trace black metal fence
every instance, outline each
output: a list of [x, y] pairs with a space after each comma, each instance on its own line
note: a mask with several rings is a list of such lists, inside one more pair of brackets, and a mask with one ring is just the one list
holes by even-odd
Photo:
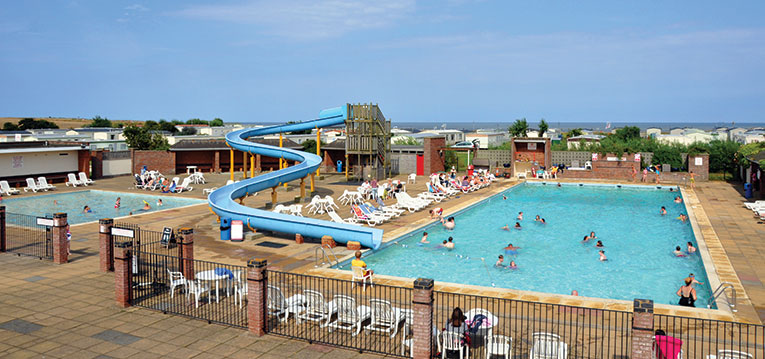
[[450, 322], [456, 307], [461, 309], [470, 333], [469, 346], [465, 344], [463, 351], [470, 350], [470, 357], [485, 358], [488, 354], [504, 356], [504, 352], [511, 358], [628, 358], [631, 352], [631, 340], [632, 312], [587, 308], [463, 294], [435, 291], [434, 322], [438, 335], [439, 350], [449, 350], [450, 343], [456, 344], [453, 348], [460, 347], [462, 343], [449, 340]]
[[53, 253], [52, 227], [37, 225], [37, 217], [24, 214], [6, 213], [6, 251], [20, 255], [36, 257], [42, 259], [53, 260]]
[[133, 248], [137, 251], [161, 254], [170, 255], [183, 256], [173, 236], [172, 241], [162, 242], [163, 232], [154, 231], [143, 229], [139, 225], [130, 223], [115, 222], [113, 227], [128, 230], [133, 236], [113, 235], [113, 241], [115, 246], [127, 242], [131, 242]]
[[267, 295], [268, 313], [267, 331], [272, 334], [357, 350], [394, 356], [408, 356], [412, 340], [410, 334], [412, 319], [412, 289], [378, 284], [364, 286], [361, 282], [351, 281], [269, 270]]
[[185, 259], [178, 256], [139, 251], [133, 251], [133, 285], [132, 304], [138, 306], [216, 323], [245, 328], [247, 327], [246, 301], [246, 267], [198, 260]]
[[661, 349], [678, 351], [683, 350], [678, 358], [704, 358], [708, 355], [717, 355], [717, 358], [745, 359], [752, 358], [765, 358], [765, 352], [763, 345], [765, 341], [765, 327], [761, 325], [673, 316], [655, 314], [654, 319], [654, 328], [663, 331], [668, 338], [664, 340], [667, 344], [657, 343]]

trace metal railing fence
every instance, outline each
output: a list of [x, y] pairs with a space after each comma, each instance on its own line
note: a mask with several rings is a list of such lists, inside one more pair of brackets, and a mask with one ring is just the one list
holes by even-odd
[[[672, 342], [682, 350], [680, 358], [703, 358], [709, 355], [717, 355], [717, 358], [737, 358], [746, 359], [748, 354], [755, 358], [765, 358], [765, 350], [763, 346], [765, 342], [765, 326], [754, 324], [675, 316], [654, 314], [654, 329], [663, 331], [668, 337], [675, 338]], [[727, 356], [723, 353], [731, 353], [731, 351], [745, 353], [737, 356]]]
[[6, 251], [20, 255], [35, 257], [42, 259], [53, 260], [53, 253], [52, 227], [37, 225], [36, 216], [6, 212]]

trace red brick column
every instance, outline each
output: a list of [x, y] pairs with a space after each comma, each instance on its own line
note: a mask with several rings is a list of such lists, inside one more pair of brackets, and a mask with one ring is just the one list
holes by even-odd
[[631, 331], [632, 342], [632, 349], [630, 358], [635, 359], [652, 359], [652, 349], [654, 338], [653, 314], [654, 304], [652, 300], [638, 299], [634, 299], [632, 333]]
[[256, 172], [260, 172], [262, 171], [261, 164], [261, 156], [260, 154], [256, 154], [256, 159], [255, 168]]
[[439, 150], [445, 146], [445, 137], [428, 137], [423, 139], [424, 145], [424, 171], [426, 176], [439, 171], [444, 171], [444, 154]]
[[180, 231], [181, 237], [179, 243], [182, 259], [181, 264], [182, 266], [181, 271], [187, 280], [192, 280], [195, 278], [194, 271], [194, 249], [193, 247], [194, 233], [192, 228], [181, 228]]
[[248, 269], [247, 276], [248, 293], [247, 294], [247, 306], [248, 328], [250, 332], [258, 336], [262, 336], [266, 334], [267, 312], [267, 260], [251, 259], [247, 264]]
[[53, 241], [53, 262], [57, 264], [64, 264], [68, 262], [69, 243], [66, 234], [68, 225], [67, 220], [67, 213], [55, 213], [53, 217], [52, 239]]
[[433, 279], [419, 278], [414, 281], [412, 298], [413, 314], [413, 325], [412, 323], [414, 359], [429, 359], [433, 357], [433, 301], [434, 303], [433, 290], [434, 283]]
[[115, 292], [117, 305], [123, 308], [131, 306], [132, 292], [132, 242], [124, 242], [118, 244], [115, 248], [114, 252]]
[[99, 219], [99, 265], [100, 271], [105, 272], [114, 271], [114, 250], [113, 248], [114, 244], [111, 232], [114, 223], [113, 219], [110, 218], [106, 219]]
[[6, 250], [6, 207], [4, 206], [0, 206], [0, 252], [5, 252]]
[[220, 163], [220, 153], [219, 151], [215, 151], [214, 156], [213, 168], [212, 170], [217, 173], [221, 172]]

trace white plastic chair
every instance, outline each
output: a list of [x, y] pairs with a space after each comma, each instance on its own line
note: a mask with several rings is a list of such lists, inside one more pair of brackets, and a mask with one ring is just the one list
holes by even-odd
[[357, 266], [352, 266], [352, 288], [354, 288], [357, 281], [361, 280], [363, 287], [364, 292], [368, 281], [370, 286], [373, 285], [372, 274], [368, 273], [367, 272], [365, 276], [365, 269]]
[[280, 288], [272, 285], [268, 285], [267, 298], [267, 307], [270, 315], [276, 315], [278, 319], [280, 315], [285, 315], [281, 320], [283, 322], [288, 320], [289, 314], [292, 313], [297, 314], [303, 311], [305, 303], [305, 297], [301, 294], [296, 294], [286, 299]]
[[294, 216], [303, 217], [302, 212], [302, 207], [304, 206], [297, 204], [293, 204], [288, 207], [289, 213], [290, 214]]
[[459, 351], [459, 358], [469, 358], [469, 349], [464, 342], [462, 333], [454, 332], [446, 330], [442, 332], [442, 338], [441, 342], [443, 349], [441, 352], [442, 354], [442, 359], [446, 358], [446, 351]]
[[337, 318], [328, 324], [330, 333], [335, 329], [340, 329], [352, 331], [352, 336], [355, 336], [359, 334], [362, 328], [362, 323], [371, 316], [371, 308], [364, 305], [356, 305], [356, 301], [353, 297], [342, 295], [336, 295], [333, 299], [337, 306]]
[[15, 188], [11, 188], [9, 184], [6, 180], [2, 180], [4, 181], [0, 181], [0, 193], [3, 193], [9, 196], [13, 194], [18, 194], [21, 192]]
[[180, 186], [176, 186], [176, 192], [179, 193], [183, 192], [184, 191], [192, 191], [194, 187], [190, 187], [191, 179], [187, 177], [187, 178], [184, 179]]
[[529, 359], [567, 359], [567, 344], [561, 340], [560, 336], [556, 334], [543, 332], [533, 333], [533, 346], [529, 355]]
[[199, 299], [202, 294], [207, 293], [208, 304], [211, 303], [211, 297], [210, 293], [211, 287], [208, 282], [204, 281], [192, 280], [194, 281], [187, 281], [188, 286], [187, 297], [193, 294], [195, 297], [195, 305], [197, 309], [199, 306]]
[[404, 321], [405, 317], [405, 313], [401, 308], [393, 307], [389, 300], [374, 299], [370, 299], [370, 306], [372, 310], [371, 321], [370, 325], [366, 329], [368, 335], [370, 331], [379, 331], [387, 333], [392, 333], [389, 337], [394, 338], [398, 332], [398, 327], [400, 322]]
[[88, 178], [86, 174], [83, 172], [79, 172], [79, 178], [80, 182], [86, 186], [92, 184], [94, 184], [94, 181]]
[[305, 306], [302, 312], [297, 314], [298, 322], [305, 320], [319, 322], [322, 328], [327, 326], [331, 318], [337, 311], [337, 306], [334, 300], [326, 302], [322, 293], [314, 290], [304, 290], [303, 294], [305, 298]]
[[408, 175], [407, 180], [407, 184], [411, 183], [414, 184], [415, 184], [416, 178], [416, 174], [414, 173], [412, 173]]
[[74, 173], [71, 173], [67, 174], [68, 181], [66, 182], [65, 183], [66, 186], [71, 186], [75, 187], [78, 185], [85, 185], [77, 179]]
[[490, 359], [492, 355], [493, 356], [502, 356], [506, 359], [512, 358], [512, 338], [507, 336], [501, 335], [491, 335], [487, 337], [486, 346], [486, 359]]
[[181, 272], [172, 272], [168, 267], [167, 271], [169, 275], [170, 288], [170, 292], [171, 298], [174, 298], [175, 287], [182, 286], [185, 290], [188, 286], [188, 282], [184, 276]]
[[706, 359], [752, 359], [753, 355], [742, 351], [730, 350], [723, 349], [718, 351], [717, 355], [711, 354], [706, 356]]
[[28, 192], [30, 190], [36, 193], [39, 190], [43, 190], [39, 188], [38, 188], [36, 183], [33, 178], [26, 178], [27, 187], [25, 187], [23, 188], [24, 192]]
[[55, 189], [55, 186], [48, 184], [46, 177], [42, 176], [38, 177], [38, 188], [40, 188], [46, 190], [46, 191], [49, 190]]

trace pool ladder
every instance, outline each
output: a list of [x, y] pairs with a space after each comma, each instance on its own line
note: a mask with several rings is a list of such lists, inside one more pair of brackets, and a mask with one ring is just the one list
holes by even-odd
[[714, 291], [708, 302], [707, 307], [711, 308], [712, 304], [721, 296], [725, 293], [726, 289], [731, 289], [731, 296], [726, 297], [726, 302], [729, 306], [732, 312], [737, 312], [736, 306], [737, 298], [737, 294], [735, 289], [732, 283], [728, 282], [722, 282]]
[[[314, 253], [315, 262], [314, 266], [317, 267], [327, 264], [332, 264], [332, 259], [334, 259], [335, 264], [338, 268], [340, 267], [339, 262], [336, 255], [333, 250], [330, 246], [326, 244], [322, 244], [320, 247], [316, 247]], [[329, 254], [328, 252], [324, 249], [329, 249]], [[321, 250], [321, 255], [319, 255], [319, 250]]]

